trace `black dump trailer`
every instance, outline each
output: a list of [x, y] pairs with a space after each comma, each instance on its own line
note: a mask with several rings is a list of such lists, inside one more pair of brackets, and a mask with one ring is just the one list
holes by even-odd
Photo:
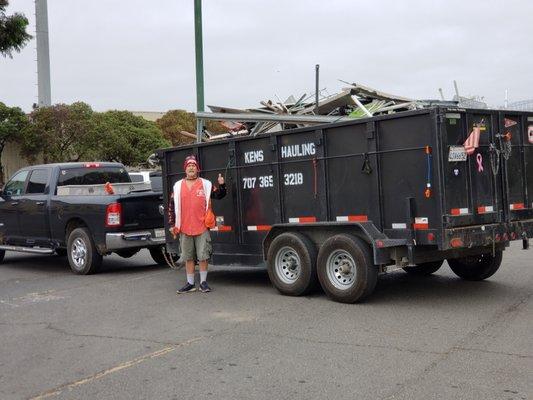
[[[224, 199], [213, 201], [213, 209], [217, 217], [217, 226], [212, 230], [213, 264], [257, 265], [266, 261], [271, 282], [284, 295], [302, 295], [316, 287], [318, 282], [329, 297], [340, 302], [357, 302], [371, 294], [375, 287], [378, 273], [401, 267], [411, 274], [432, 274], [446, 260], [455, 274], [467, 280], [483, 280], [495, 273], [502, 260], [502, 253], [512, 240], [522, 240], [526, 249], [533, 234], [533, 113], [496, 110], [453, 109], [436, 107], [423, 110], [264, 134], [160, 150], [158, 154], [162, 162], [164, 193], [168, 196], [175, 182], [183, 176], [182, 164], [187, 155], [195, 154], [200, 161], [203, 177], [215, 182], [219, 172], [225, 176], [229, 191]], [[169, 236], [167, 223], [167, 247], [170, 252], [179, 252], [178, 243]], [[475, 135], [480, 141], [476, 148]]]

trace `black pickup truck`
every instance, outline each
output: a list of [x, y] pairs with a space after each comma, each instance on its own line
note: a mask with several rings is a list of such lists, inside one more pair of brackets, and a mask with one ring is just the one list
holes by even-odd
[[77, 274], [90, 274], [96, 272], [101, 265], [103, 256], [113, 252], [123, 257], [131, 257], [142, 248], [148, 248], [154, 260], [159, 264], [165, 264], [164, 246], [165, 236], [163, 225], [163, 200], [161, 192], [155, 192], [132, 182], [124, 166], [118, 163], [93, 163], [67, 163], [38, 165], [24, 168], [15, 173], [0, 192], [0, 262], [4, 258], [6, 250], [31, 253], [67, 255], [71, 270]]

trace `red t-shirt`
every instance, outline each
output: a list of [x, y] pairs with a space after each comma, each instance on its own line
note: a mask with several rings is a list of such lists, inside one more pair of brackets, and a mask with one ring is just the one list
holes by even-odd
[[185, 178], [181, 185], [181, 224], [180, 229], [182, 233], [191, 236], [196, 236], [201, 234], [207, 230], [204, 222], [206, 211], [206, 195], [205, 195], [201, 179], [197, 179], [193, 185], [189, 190]]

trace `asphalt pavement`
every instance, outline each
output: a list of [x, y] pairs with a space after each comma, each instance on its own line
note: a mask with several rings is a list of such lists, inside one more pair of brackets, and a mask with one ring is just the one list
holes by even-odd
[[176, 289], [185, 283], [185, 273], [154, 265], [146, 250], [127, 260], [114, 255], [105, 259], [101, 273], [90, 276], [77, 276], [71, 273], [65, 258], [57, 256], [36, 256], [8, 252], [0, 270], [0, 399], [308, 399], [533, 399], [533, 250], [524, 251], [518, 242], [505, 252], [502, 267], [492, 278], [482, 282], [467, 282], [455, 277], [446, 264], [431, 277], [414, 277], [399, 271], [380, 276], [375, 294], [366, 303], [350, 305], [331, 302], [321, 291], [305, 297], [283, 297], [271, 286], [265, 268], [213, 267], [208, 276], [213, 292], [176, 295]]

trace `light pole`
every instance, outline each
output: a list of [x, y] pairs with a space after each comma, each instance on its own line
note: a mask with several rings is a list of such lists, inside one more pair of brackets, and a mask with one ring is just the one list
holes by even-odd
[[[196, 64], [196, 78], [197, 112], [204, 112], [204, 91], [203, 68], [203, 53], [202, 30], [202, 23], [201, 0], [194, 0], [195, 16], [195, 42]], [[203, 120], [197, 118], [197, 142], [202, 142]]]
[[49, 44], [48, 27], [47, 0], [35, 0], [36, 22], [37, 57], [38, 77], [38, 107], [46, 107], [51, 106], [51, 95], [50, 72]]

